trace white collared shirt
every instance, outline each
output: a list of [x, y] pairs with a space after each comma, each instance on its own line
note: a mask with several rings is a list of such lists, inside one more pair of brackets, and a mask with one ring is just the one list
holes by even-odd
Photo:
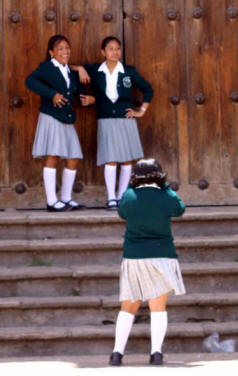
[[118, 62], [112, 73], [111, 74], [107, 66], [106, 62], [103, 62], [100, 66], [98, 70], [98, 71], [102, 71], [105, 73], [106, 77], [106, 94], [109, 99], [114, 103], [117, 101], [118, 97], [119, 97], [117, 88], [118, 74], [119, 72], [124, 73], [124, 68], [121, 62], [119, 60]]
[[161, 189], [156, 183], [153, 183], [149, 184], [144, 184], [140, 185], [137, 187], [136, 188], [151, 187], [152, 187], [156, 188]]
[[67, 86], [68, 89], [70, 85], [70, 81], [69, 74], [70, 70], [67, 64], [63, 65], [57, 60], [53, 58], [52, 57], [51, 61], [54, 65], [55, 66], [59, 68], [66, 82]]

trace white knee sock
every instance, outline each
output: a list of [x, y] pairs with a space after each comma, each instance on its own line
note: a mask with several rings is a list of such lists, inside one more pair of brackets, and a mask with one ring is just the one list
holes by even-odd
[[162, 346], [165, 336], [167, 328], [168, 320], [167, 313], [168, 312], [165, 311], [161, 312], [151, 312], [151, 354], [155, 353], [156, 352], [162, 352]]
[[[72, 196], [72, 190], [76, 175], [77, 171], [78, 170], [72, 170], [65, 167], [62, 174], [62, 179], [61, 196], [61, 200], [66, 203], [67, 202], [71, 200]], [[76, 201], [75, 204], [77, 205]]]
[[129, 183], [130, 177], [131, 175], [132, 165], [122, 165], [121, 167], [120, 174], [118, 192], [117, 199], [120, 200], [124, 192], [127, 188]]
[[107, 190], [108, 196], [108, 200], [115, 200], [116, 198], [115, 192], [116, 182], [116, 173], [117, 167], [116, 165], [112, 166], [112, 165], [105, 164], [104, 171], [105, 182]]
[[115, 343], [114, 347], [113, 352], [118, 352], [122, 354], [124, 354], [124, 352], [127, 342], [133, 323], [135, 315], [132, 314], [124, 311], [120, 311], [117, 318], [115, 336]]
[[[43, 178], [45, 189], [47, 200], [47, 204], [53, 206], [58, 199], [56, 193], [56, 169], [54, 168], [44, 167], [43, 170]], [[64, 206], [65, 205], [60, 202], [58, 202], [55, 206], [56, 208], [60, 208]]]

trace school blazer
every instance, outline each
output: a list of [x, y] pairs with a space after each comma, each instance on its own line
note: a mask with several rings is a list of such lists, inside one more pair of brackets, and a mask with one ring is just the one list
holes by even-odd
[[153, 96], [153, 90], [151, 84], [146, 81], [136, 70], [133, 66], [123, 65], [125, 73], [118, 72], [118, 76], [117, 87], [119, 98], [114, 104], [106, 95], [106, 76], [104, 72], [98, 70], [101, 64], [96, 63], [94, 64], [86, 64], [84, 67], [88, 72], [91, 78], [91, 82], [93, 90], [94, 95], [96, 99], [95, 105], [96, 105], [97, 118], [125, 118], [126, 112], [126, 108], [133, 108], [132, 97], [132, 89], [136, 87], [142, 92], [143, 96], [143, 102], [150, 102]]
[[[72, 107], [73, 98], [75, 94], [79, 95], [86, 92], [83, 87], [80, 83], [77, 72], [70, 70], [69, 76], [70, 80], [70, 87], [68, 88], [65, 80], [63, 76], [58, 67], [55, 67], [51, 61], [45, 61], [40, 64], [37, 69], [32, 72], [27, 78], [25, 82], [27, 88], [31, 90], [35, 93], [41, 96], [41, 105], [39, 109], [41, 112], [49, 115], [64, 123], [74, 123], [76, 119], [76, 114]], [[69, 100], [64, 105], [60, 108], [54, 106], [52, 99], [56, 93], [59, 93]]]

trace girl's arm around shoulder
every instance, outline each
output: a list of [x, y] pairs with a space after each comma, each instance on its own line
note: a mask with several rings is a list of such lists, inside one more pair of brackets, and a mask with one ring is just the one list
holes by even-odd
[[84, 64], [83, 66], [90, 76], [91, 76], [97, 73], [98, 70], [101, 64], [99, 63], [91, 63], [93, 64], [86, 63], [88, 64]]
[[47, 82], [47, 77], [50, 73], [48, 69], [49, 65], [49, 62], [42, 62], [37, 69], [32, 72], [26, 79], [25, 83], [28, 89], [41, 96], [51, 99], [57, 94], [57, 91], [47, 85], [46, 80]]
[[77, 72], [78, 74], [80, 83], [85, 84], [86, 84], [90, 83], [91, 79], [87, 71], [84, 66], [78, 65], [70, 65], [70, 67], [72, 70]]
[[70, 67], [73, 70], [78, 72], [80, 82], [84, 84], [87, 84], [91, 82], [91, 77], [93, 74], [94, 76], [97, 71], [100, 65], [99, 63], [95, 63], [93, 64], [89, 64], [79, 65], [71, 64]]
[[153, 90], [151, 84], [144, 79], [137, 71], [134, 66], [126, 66], [126, 70], [130, 75], [132, 79], [132, 84], [133, 86], [138, 88], [143, 94], [143, 102], [149, 103], [151, 100], [153, 96]]
[[168, 184], [167, 183], [164, 189], [169, 197], [170, 215], [172, 217], [177, 217], [182, 216], [185, 211], [186, 207], [182, 200], [181, 199], [176, 193], [176, 192], [172, 190]]

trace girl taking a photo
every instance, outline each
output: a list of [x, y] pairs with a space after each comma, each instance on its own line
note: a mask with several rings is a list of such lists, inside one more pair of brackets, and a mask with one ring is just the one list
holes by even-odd
[[115, 345], [109, 363], [114, 366], [120, 366], [127, 342], [133, 323], [135, 315], [142, 301], [148, 301], [151, 321], [151, 349], [149, 361], [151, 365], [161, 365], [163, 362], [162, 347], [167, 328], [168, 321], [166, 307], [167, 298], [169, 294], [179, 295], [184, 294], [185, 290], [171, 231], [171, 217], [179, 217], [185, 212], [185, 205], [179, 197], [169, 186], [166, 182], [166, 176], [158, 162], [154, 159], [141, 159], [135, 166], [131, 179], [131, 184], [123, 195], [118, 212], [120, 217], [126, 221], [126, 230], [124, 238], [123, 255], [120, 277], [120, 293], [121, 309], [118, 315], [116, 323]]

